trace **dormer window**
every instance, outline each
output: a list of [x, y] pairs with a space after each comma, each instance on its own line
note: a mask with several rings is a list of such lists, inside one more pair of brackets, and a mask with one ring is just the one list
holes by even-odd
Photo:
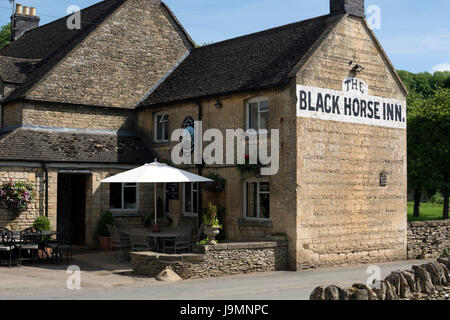
[[247, 130], [252, 129], [258, 131], [256, 132], [266, 131], [270, 128], [268, 127], [269, 117], [269, 103], [267, 98], [255, 98], [248, 101], [246, 105], [246, 109], [247, 121], [246, 128]]
[[169, 133], [169, 116], [168, 114], [164, 112], [160, 112], [155, 115], [154, 120], [155, 121], [154, 126], [154, 141], [157, 142], [166, 142], [168, 141]]

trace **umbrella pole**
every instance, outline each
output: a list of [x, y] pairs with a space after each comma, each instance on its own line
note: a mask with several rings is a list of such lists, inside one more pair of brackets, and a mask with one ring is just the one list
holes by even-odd
[[155, 221], [153, 229], [153, 232], [160, 232], [160, 229], [157, 223], [157, 206], [156, 189], [156, 183], [154, 183], [154, 207], [155, 217]]

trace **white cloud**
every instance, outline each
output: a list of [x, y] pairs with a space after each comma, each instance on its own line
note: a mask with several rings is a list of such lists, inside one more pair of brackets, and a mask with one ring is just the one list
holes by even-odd
[[434, 72], [439, 71], [450, 71], [450, 63], [443, 63], [436, 65], [432, 67], [432, 71]]

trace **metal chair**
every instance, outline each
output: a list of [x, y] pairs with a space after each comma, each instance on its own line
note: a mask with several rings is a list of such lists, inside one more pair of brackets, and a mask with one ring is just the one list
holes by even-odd
[[119, 230], [116, 226], [112, 226], [108, 225], [108, 229], [111, 239], [111, 252], [115, 251], [114, 250], [114, 249], [118, 249], [118, 255], [119, 261], [122, 254], [122, 250], [125, 250], [125, 253], [131, 247], [130, 238], [131, 237], [127, 234], [119, 231]]
[[62, 260], [65, 252], [67, 262], [68, 264], [73, 257], [72, 243], [73, 237], [73, 228], [69, 225], [61, 225], [57, 227], [57, 240], [50, 240], [46, 242], [45, 247], [52, 249], [52, 261], [56, 262], [59, 264]]
[[130, 234], [131, 246], [131, 251], [151, 251], [151, 247], [149, 239], [149, 237], [145, 235], [139, 234]]
[[187, 250], [189, 253], [191, 250], [191, 231], [190, 233], [191, 228], [186, 228], [178, 235], [175, 237], [163, 239], [163, 253], [167, 253], [172, 250], [175, 254], [179, 251], [183, 251]]
[[0, 252], [4, 252], [9, 253], [9, 267], [11, 267], [12, 255], [12, 251], [14, 250], [15, 246], [14, 236], [12, 231], [11, 231], [7, 229], [3, 228], [1, 229], [0, 230]]
[[22, 250], [27, 250], [31, 255], [32, 262], [34, 254], [39, 258], [38, 252], [39, 248], [39, 245], [41, 241], [42, 237], [42, 232], [34, 227], [30, 227], [25, 229], [20, 232], [20, 241], [16, 246], [19, 250], [19, 265], [21, 265], [22, 260], [22, 256], [21, 254]]

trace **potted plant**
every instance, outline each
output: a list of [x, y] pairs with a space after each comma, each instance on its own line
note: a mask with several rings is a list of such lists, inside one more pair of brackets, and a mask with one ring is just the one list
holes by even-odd
[[113, 225], [114, 221], [114, 219], [111, 211], [107, 210], [101, 216], [98, 224], [97, 233], [99, 245], [99, 249], [102, 251], [107, 251], [111, 250], [111, 235], [109, 234], [108, 225]]
[[[41, 231], [49, 231], [51, 230], [50, 226], [50, 222], [48, 218], [44, 216], [40, 216], [34, 221], [33, 226], [34, 228]], [[44, 258], [44, 253], [48, 258], [52, 253], [52, 249], [50, 248], [46, 248], [45, 246], [47, 242], [51, 237], [49, 236], [42, 236], [40, 240], [38, 254], [39, 258], [42, 259]]]
[[216, 245], [218, 243], [215, 239], [215, 237], [219, 234], [222, 227], [219, 222], [219, 220], [217, 214], [217, 206], [214, 205], [210, 202], [203, 218], [203, 229], [204, 233], [207, 237], [210, 240], [208, 244], [212, 245]]

